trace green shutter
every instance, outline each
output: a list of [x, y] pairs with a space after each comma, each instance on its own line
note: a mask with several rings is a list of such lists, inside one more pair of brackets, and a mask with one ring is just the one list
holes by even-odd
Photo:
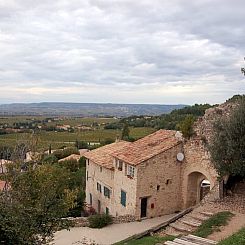
[[126, 207], [126, 191], [125, 193], [122, 189], [121, 191], [121, 204]]

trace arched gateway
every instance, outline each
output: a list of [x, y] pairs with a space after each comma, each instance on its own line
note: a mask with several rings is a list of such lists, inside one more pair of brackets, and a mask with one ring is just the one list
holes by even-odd
[[194, 206], [200, 202], [210, 190], [210, 182], [206, 176], [199, 172], [193, 172], [188, 175], [187, 186], [187, 191], [186, 206], [189, 207]]
[[205, 148], [200, 140], [189, 140], [184, 146], [185, 157], [185, 161], [183, 164], [183, 170], [182, 174], [183, 178], [182, 186], [183, 200], [183, 208], [186, 208], [197, 205], [207, 194], [211, 190], [216, 186], [218, 186], [218, 182], [217, 179], [218, 175], [211, 162], [210, 157], [208, 152]]

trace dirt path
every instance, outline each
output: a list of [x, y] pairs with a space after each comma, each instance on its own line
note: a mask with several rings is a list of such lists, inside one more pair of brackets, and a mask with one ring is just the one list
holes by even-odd
[[221, 231], [219, 232], [215, 232], [206, 238], [213, 240], [219, 241], [230, 236], [234, 233], [241, 229], [241, 228], [245, 226], [245, 214], [235, 213], [233, 212], [235, 215], [230, 221], [228, 225], [220, 228]]

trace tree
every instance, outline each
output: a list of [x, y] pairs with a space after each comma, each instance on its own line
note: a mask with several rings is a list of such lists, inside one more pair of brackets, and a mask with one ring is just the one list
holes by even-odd
[[185, 138], [190, 138], [194, 133], [193, 128], [193, 124], [195, 120], [195, 118], [191, 115], [187, 115], [189, 116], [186, 116], [184, 120], [180, 123], [179, 128], [180, 129], [182, 133]]
[[122, 137], [120, 137], [124, 140], [127, 140], [129, 138], [129, 134], [130, 132], [128, 124], [125, 122], [123, 126], [122, 133]]
[[15, 170], [10, 171], [7, 177], [11, 187], [9, 191], [0, 193], [0, 243], [12, 245], [16, 244], [23, 245], [27, 245], [44, 244], [47, 239], [51, 237], [58, 227], [68, 227], [68, 223], [63, 219], [71, 208], [75, 207], [75, 199], [77, 195], [76, 190], [69, 190], [69, 173], [63, 169], [59, 167], [51, 165], [42, 165], [35, 168], [30, 165], [27, 172], [22, 172]]
[[242, 97], [237, 101], [238, 105], [234, 110], [229, 117], [229, 118], [217, 121], [214, 125], [214, 133], [213, 138], [210, 144], [210, 148], [211, 158], [213, 162], [215, 167], [220, 175], [220, 176], [231, 175], [238, 175], [245, 178], [245, 98]]

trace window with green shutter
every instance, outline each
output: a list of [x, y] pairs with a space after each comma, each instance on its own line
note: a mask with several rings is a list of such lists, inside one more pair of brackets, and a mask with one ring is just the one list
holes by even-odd
[[109, 189], [106, 187], [104, 187], [104, 196], [110, 198], [110, 189]]
[[121, 203], [125, 208], [126, 206], [126, 191], [125, 193], [122, 189], [121, 192]]

